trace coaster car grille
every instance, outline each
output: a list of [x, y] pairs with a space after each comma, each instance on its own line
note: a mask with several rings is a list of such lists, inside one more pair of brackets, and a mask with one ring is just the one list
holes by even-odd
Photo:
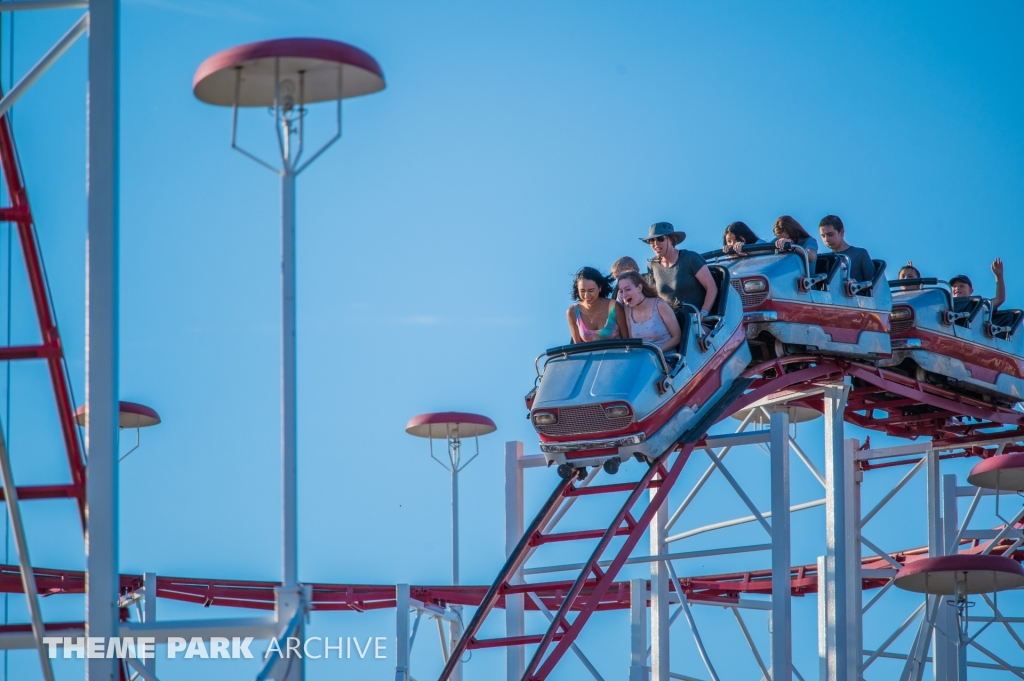
[[909, 330], [913, 325], [913, 319], [906, 319], [908, 320], [891, 321], [890, 326], [891, 326], [890, 333], [896, 334], [903, 333]]
[[632, 414], [626, 416], [614, 418], [608, 418], [601, 403], [575, 407], [557, 408], [558, 419], [557, 423], [549, 425], [539, 425], [535, 426], [538, 432], [545, 435], [556, 436], [564, 436], [615, 431], [629, 426], [633, 420]]

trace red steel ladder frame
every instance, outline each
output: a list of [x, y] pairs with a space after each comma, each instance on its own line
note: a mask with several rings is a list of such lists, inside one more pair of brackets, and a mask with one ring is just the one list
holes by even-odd
[[0, 160], [10, 205], [0, 209], [0, 221], [7, 221], [16, 225], [40, 332], [41, 343], [36, 345], [0, 347], [0, 361], [41, 359], [46, 361], [54, 394], [58, 416], [70, 471], [71, 484], [37, 485], [18, 488], [19, 500], [72, 498], [76, 500], [83, 529], [85, 520], [85, 464], [82, 447], [74, 417], [74, 405], [62, 346], [35, 231], [33, 219], [8, 117], [4, 115], [0, 119]]
[[[525, 671], [524, 680], [537, 681], [546, 678], [569, 649], [614, 583], [619, 571], [643, 535], [680, 475], [692, 451], [707, 430], [750, 383], [750, 379], [739, 379], [733, 385], [692, 429], [651, 465], [637, 482], [576, 487], [574, 477], [560, 481], [527, 529], [484, 597], [468, 626], [449, 656], [438, 681], [448, 681], [467, 649], [539, 644]], [[565, 594], [545, 634], [479, 640], [476, 635], [493, 608], [507, 595], [553, 593]], [[598, 543], [573, 581], [514, 584], [511, 580], [535, 549], [543, 544], [598, 539]], [[560, 511], [578, 497], [629, 492], [628, 497], [605, 529], [599, 529], [556, 533], [551, 531], [560, 517]], [[625, 537], [604, 570], [599, 565], [615, 537]], [[637, 517], [633, 511], [646, 491], [656, 487], [657, 491]], [[569, 611], [576, 611], [576, 617], [569, 621]]]

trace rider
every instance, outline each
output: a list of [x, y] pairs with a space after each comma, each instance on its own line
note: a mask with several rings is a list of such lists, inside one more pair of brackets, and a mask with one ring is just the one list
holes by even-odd
[[788, 243], [792, 243], [804, 249], [807, 255], [809, 262], [814, 263], [817, 256], [818, 245], [816, 239], [807, 232], [797, 220], [788, 215], [783, 215], [776, 220], [773, 226], [773, 232], [776, 238], [776, 248], [781, 249]]
[[862, 282], [872, 281], [874, 274], [875, 267], [867, 250], [863, 248], [851, 246], [845, 241], [845, 228], [840, 218], [835, 215], [827, 215], [819, 222], [819, 233], [826, 246], [835, 253], [847, 256], [849, 260], [849, 268], [848, 277], [851, 281]]
[[652, 247], [656, 256], [648, 261], [648, 273], [652, 276], [657, 293], [676, 310], [681, 304], [689, 304], [699, 310], [702, 318], [711, 311], [718, 294], [718, 287], [709, 269], [699, 254], [688, 250], [675, 248], [686, 238], [685, 232], [676, 232], [672, 224], [665, 222], [659, 222], [651, 225], [648, 236], [639, 238]]
[[742, 248], [744, 245], [763, 244], [767, 242], [759, 238], [745, 222], [738, 221], [729, 224], [724, 230], [723, 239], [723, 253], [734, 253], [738, 255], [742, 255]]
[[899, 270], [898, 279], [916, 279], [921, 278], [920, 271], [913, 265], [912, 261], [908, 261], [908, 263]]
[[567, 320], [574, 344], [620, 338], [629, 338], [629, 332], [624, 309], [620, 303], [609, 299], [612, 288], [610, 278], [603, 275], [595, 268], [585, 267], [577, 272], [574, 278], [571, 296], [574, 301], [578, 301], [570, 306], [567, 311]]
[[664, 351], [675, 350], [679, 345], [681, 338], [680, 326], [672, 310], [640, 273], [635, 271], [628, 271], [621, 274], [619, 281], [623, 301], [626, 305], [626, 314], [631, 338], [639, 338], [659, 346]]
[[[990, 300], [993, 314], [1006, 299], [1004, 278], [1003, 276], [1004, 270], [1001, 258], [996, 258], [991, 265], [991, 270], [994, 276], [996, 285], [996, 295]], [[953, 293], [954, 298], [970, 297], [975, 293], [970, 279], [965, 275], [955, 275], [949, 282]]]
[[[898, 280], [911, 279], [920, 279], [921, 277], [920, 271], [913, 265], [912, 261], [908, 261], [908, 263], [901, 268], [898, 273]], [[921, 285], [919, 284], [905, 286], [903, 290], [921, 290]]]

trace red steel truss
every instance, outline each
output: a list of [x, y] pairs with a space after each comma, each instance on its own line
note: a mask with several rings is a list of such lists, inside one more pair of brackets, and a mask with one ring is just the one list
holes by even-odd
[[0, 347], [0, 361], [43, 360], [47, 363], [69, 467], [71, 483], [18, 488], [19, 499], [43, 499], [72, 498], [76, 500], [83, 529], [85, 520], [85, 465], [83, 450], [74, 418], [74, 406], [63, 349], [44, 270], [27, 193], [15, 147], [8, 117], [0, 116], [0, 165], [7, 191], [9, 206], [0, 209], [0, 221], [12, 222], [16, 226], [42, 341], [39, 345], [6, 347]]

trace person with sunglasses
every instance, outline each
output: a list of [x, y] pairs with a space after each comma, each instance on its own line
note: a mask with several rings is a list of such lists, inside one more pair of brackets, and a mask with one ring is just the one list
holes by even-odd
[[675, 310], [682, 304], [688, 304], [699, 310], [702, 318], [709, 313], [717, 299], [718, 288], [713, 276], [701, 256], [695, 252], [675, 247], [686, 238], [685, 232], [676, 232], [672, 224], [663, 221], [651, 225], [648, 236], [640, 238], [653, 249], [655, 257], [648, 261], [648, 274], [653, 278], [654, 286], [660, 296]]

